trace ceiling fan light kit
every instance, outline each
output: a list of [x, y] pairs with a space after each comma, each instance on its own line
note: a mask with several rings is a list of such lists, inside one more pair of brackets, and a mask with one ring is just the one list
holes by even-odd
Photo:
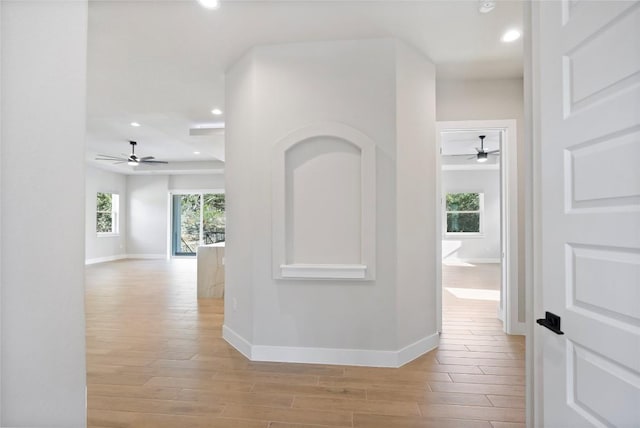
[[111, 161], [115, 164], [127, 163], [130, 167], [131, 166], [135, 167], [141, 164], [169, 164], [165, 161], [154, 160], [156, 159], [152, 156], [138, 157], [135, 153], [135, 147], [138, 143], [134, 141], [129, 141], [131, 148], [131, 154], [126, 158], [109, 155], [105, 155], [99, 154], [96, 158], [96, 160], [100, 160]]
[[484, 134], [479, 136], [481, 144], [479, 148], [477, 146], [475, 149], [477, 153], [472, 155], [466, 154], [457, 154], [445, 155], [447, 156], [451, 156], [455, 157], [460, 156], [465, 156], [469, 161], [474, 159], [479, 163], [483, 163], [488, 161], [489, 155], [493, 155], [498, 156], [500, 152], [500, 149], [491, 150], [487, 151], [484, 147], [484, 140], [486, 137]]

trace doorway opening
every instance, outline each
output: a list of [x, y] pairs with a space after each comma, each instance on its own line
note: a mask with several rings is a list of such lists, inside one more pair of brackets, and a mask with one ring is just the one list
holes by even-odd
[[170, 239], [171, 257], [191, 257], [196, 255], [197, 247], [201, 245], [215, 244], [225, 241], [225, 194], [221, 191], [214, 191], [210, 192], [174, 192], [170, 194], [171, 216]]
[[468, 303], [472, 302], [487, 315], [502, 322], [502, 330], [508, 334], [524, 334], [526, 323], [519, 321], [518, 306], [519, 298], [517, 264], [518, 257], [516, 128], [514, 120], [486, 121], [438, 122], [437, 127], [437, 207], [436, 220], [437, 234], [443, 238], [438, 244], [436, 253], [443, 262], [437, 264], [438, 331], [442, 332], [443, 304], [453, 304], [459, 312], [470, 310]]

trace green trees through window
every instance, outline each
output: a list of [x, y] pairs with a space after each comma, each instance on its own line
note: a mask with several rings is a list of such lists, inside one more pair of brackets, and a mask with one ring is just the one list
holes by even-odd
[[478, 193], [448, 193], [446, 196], [446, 203], [447, 233], [481, 233], [481, 228], [482, 194]]
[[225, 240], [225, 193], [205, 193], [203, 194], [179, 194], [173, 196], [174, 230], [173, 255], [195, 255], [198, 245], [205, 244], [211, 244]]
[[96, 219], [96, 230], [98, 234], [114, 233], [118, 233], [118, 221], [119, 201], [119, 197], [117, 194], [97, 192]]

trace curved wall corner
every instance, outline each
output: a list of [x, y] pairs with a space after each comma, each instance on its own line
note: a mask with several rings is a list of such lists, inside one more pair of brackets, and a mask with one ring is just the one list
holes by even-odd
[[272, 213], [273, 279], [330, 279], [375, 280], [376, 231], [375, 207], [376, 199], [375, 143], [362, 132], [341, 123], [319, 123], [292, 132], [277, 143], [274, 148], [272, 167]]

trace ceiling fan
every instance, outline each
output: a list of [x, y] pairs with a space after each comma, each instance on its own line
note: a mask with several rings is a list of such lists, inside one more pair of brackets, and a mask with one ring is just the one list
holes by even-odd
[[126, 163], [131, 166], [137, 166], [141, 164], [169, 164], [165, 161], [153, 160], [156, 159], [152, 156], [138, 157], [135, 153], [135, 147], [138, 143], [134, 141], [129, 141], [131, 147], [131, 154], [127, 158], [101, 154], [97, 155], [96, 160], [101, 160], [112, 161], [116, 164]]
[[[480, 148], [474, 148], [478, 152], [466, 159], [475, 159], [480, 163], [488, 161], [488, 155], [499, 155], [500, 149], [488, 151], [484, 148], [484, 139], [487, 137], [484, 135], [479, 135], [481, 145]], [[469, 156], [465, 154], [460, 155], [450, 155], [453, 156]]]

